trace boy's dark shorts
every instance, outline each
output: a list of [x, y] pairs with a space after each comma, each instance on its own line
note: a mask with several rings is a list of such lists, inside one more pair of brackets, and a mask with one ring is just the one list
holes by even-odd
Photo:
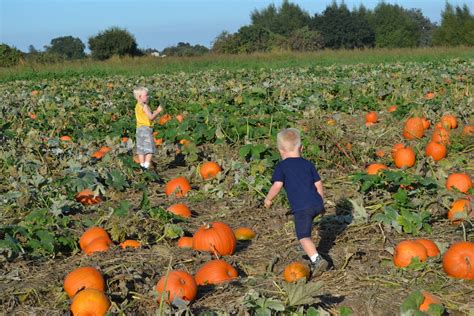
[[305, 238], [311, 237], [312, 226], [313, 220], [317, 215], [322, 213], [324, 209], [318, 207], [314, 207], [303, 211], [298, 211], [293, 213], [294, 218], [296, 235], [298, 240]]

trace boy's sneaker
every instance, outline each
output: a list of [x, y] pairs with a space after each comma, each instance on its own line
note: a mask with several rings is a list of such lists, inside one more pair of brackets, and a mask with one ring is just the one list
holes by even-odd
[[320, 254], [316, 259], [315, 261], [310, 263], [311, 277], [315, 277], [320, 275], [327, 270], [328, 264], [328, 263]]

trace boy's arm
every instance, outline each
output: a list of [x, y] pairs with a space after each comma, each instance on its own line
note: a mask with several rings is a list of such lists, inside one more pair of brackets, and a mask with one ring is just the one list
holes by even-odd
[[283, 182], [277, 181], [275, 181], [269, 191], [265, 199], [264, 204], [265, 207], [268, 208], [270, 207], [272, 203], [272, 199], [277, 195], [283, 186]]
[[316, 189], [320, 196], [324, 199], [324, 194], [323, 185], [321, 180], [318, 181], [314, 183], [314, 184], [316, 188]]
[[146, 104], [144, 104], [143, 107], [144, 112], [147, 116], [149, 120], [154, 120], [157, 116], [162, 110], [162, 107], [160, 106], [152, 113], [148, 105]]

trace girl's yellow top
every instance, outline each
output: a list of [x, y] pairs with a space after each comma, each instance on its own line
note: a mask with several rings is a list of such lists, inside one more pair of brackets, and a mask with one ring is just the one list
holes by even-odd
[[142, 105], [139, 104], [141, 103], [137, 103], [135, 107], [135, 112], [137, 124], [137, 128], [143, 126], [151, 127], [152, 125], [151, 121], [148, 118], [143, 109]]

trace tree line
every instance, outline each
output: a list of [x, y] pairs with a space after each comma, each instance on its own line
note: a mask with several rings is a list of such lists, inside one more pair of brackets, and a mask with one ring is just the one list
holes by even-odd
[[[441, 17], [441, 22], [439, 26], [432, 22], [418, 9], [406, 9], [398, 5], [381, 2], [372, 10], [368, 10], [363, 5], [350, 11], [344, 3], [339, 4], [335, 1], [322, 12], [311, 15], [297, 5], [285, 0], [279, 8], [272, 4], [261, 10], [254, 10], [251, 14], [251, 24], [241, 27], [235, 34], [224, 31], [216, 37], [210, 49], [204, 46], [180, 42], [175, 46], [168, 47], [159, 53], [171, 56], [195, 56], [209, 53], [228, 54], [236, 54], [285, 50], [304, 52], [325, 49], [393, 48], [441, 46], [474, 45], [474, 18], [467, 5], [454, 7], [447, 2]], [[11, 66], [26, 60], [45, 63], [86, 58], [85, 45], [79, 38], [65, 36], [56, 38], [41, 52], [30, 45], [28, 53], [23, 53], [16, 49], [5, 44], [0, 44], [0, 66]], [[140, 56], [159, 51], [139, 49], [134, 36], [126, 30], [115, 26], [88, 38], [88, 45], [93, 59], [104, 60], [116, 55], [121, 56]]]

